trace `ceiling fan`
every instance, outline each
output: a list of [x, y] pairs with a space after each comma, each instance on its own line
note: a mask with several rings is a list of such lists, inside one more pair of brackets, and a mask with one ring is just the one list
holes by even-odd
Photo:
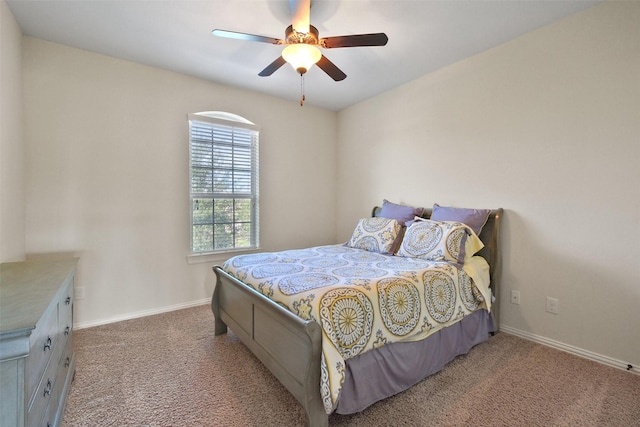
[[269, 76], [286, 63], [289, 62], [297, 72], [303, 75], [315, 64], [334, 80], [339, 81], [343, 80], [348, 76], [321, 53], [318, 47], [326, 49], [350, 47], [371, 46], [385, 46], [389, 38], [383, 33], [361, 34], [320, 38], [318, 30], [310, 24], [310, 14], [311, 0], [289, 0], [292, 17], [292, 23], [285, 31], [285, 40], [281, 39], [263, 36], [216, 29], [212, 30], [213, 35], [223, 37], [249, 41], [254, 41], [286, 46], [281, 55], [257, 75], [264, 77]]

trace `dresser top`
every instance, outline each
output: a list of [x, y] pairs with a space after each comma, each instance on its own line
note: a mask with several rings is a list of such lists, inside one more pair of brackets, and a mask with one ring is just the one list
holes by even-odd
[[78, 259], [71, 258], [62, 260], [46, 261], [31, 261], [6, 263], [0, 264], [0, 334], [21, 330], [28, 330], [33, 329], [47, 307], [55, 296], [63, 283], [71, 279], [75, 271]]

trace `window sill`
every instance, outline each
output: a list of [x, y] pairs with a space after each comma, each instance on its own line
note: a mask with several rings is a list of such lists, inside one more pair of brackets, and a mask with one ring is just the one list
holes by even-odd
[[262, 249], [260, 248], [251, 248], [249, 249], [242, 249], [223, 251], [216, 252], [212, 253], [192, 254], [187, 256], [187, 260], [188, 264], [209, 263], [220, 264], [233, 256], [242, 254], [246, 254], [258, 252]]

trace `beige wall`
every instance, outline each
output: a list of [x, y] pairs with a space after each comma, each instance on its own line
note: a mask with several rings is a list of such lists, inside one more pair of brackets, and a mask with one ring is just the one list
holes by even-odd
[[334, 201], [335, 187], [336, 113], [237, 89], [36, 39], [24, 37], [23, 47], [26, 159], [26, 245], [29, 256], [52, 252], [69, 252], [81, 256], [76, 286], [85, 287], [86, 299], [77, 302], [76, 322], [85, 325], [178, 304], [204, 300], [211, 297], [214, 281], [211, 262], [188, 264], [189, 238], [188, 155], [188, 113], [212, 110], [226, 111], [243, 116], [260, 126], [261, 244], [266, 251], [333, 242], [335, 234]]
[[[384, 198], [415, 205], [436, 203], [463, 207], [506, 208], [504, 222], [501, 318], [504, 326], [640, 366], [640, 261], [640, 101], [640, 2], [614, 2], [606, 3], [417, 80], [341, 112], [338, 127], [338, 239], [347, 239], [355, 220]], [[544, 312], [547, 295], [559, 299], [559, 315]], [[521, 305], [509, 304], [511, 289], [521, 292]]]
[[20, 261], [25, 258], [24, 187], [24, 166], [22, 96], [22, 70], [21, 51], [22, 33], [12, 14], [4, 0], [0, 0], [0, 186], [0, 262]]

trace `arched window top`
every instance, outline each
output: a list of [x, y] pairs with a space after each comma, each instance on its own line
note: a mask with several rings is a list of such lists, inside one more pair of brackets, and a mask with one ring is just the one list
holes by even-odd
[[205, 112], [199, 112], [194, 114], [198, 116], [203, 116], [216, 119], [231, 121], [243, 123], [252, 125], [256, 124], [243, 117], [232, 113], [220, 111], [207, 111]]

